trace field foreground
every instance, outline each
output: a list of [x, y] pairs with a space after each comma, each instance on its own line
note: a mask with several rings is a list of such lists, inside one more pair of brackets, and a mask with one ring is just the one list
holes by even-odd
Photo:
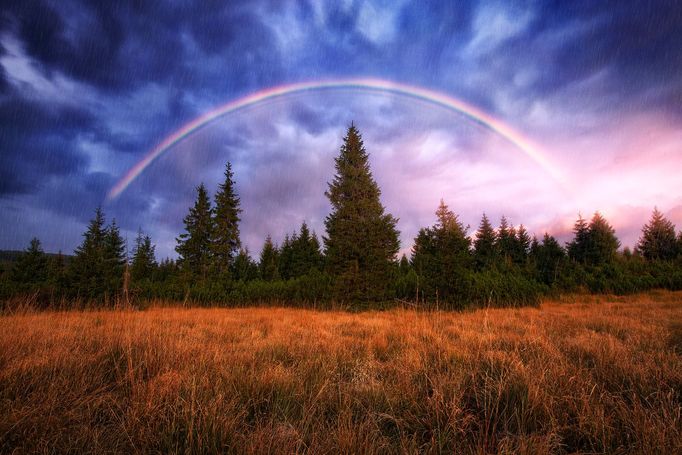
[[492, 453], [682, 453], [682, 292], [614, 299], [586, 297], [590, 303], [545, 303], [539, 308], [481, 310], [468, 313], [392, 311], [352, 313], [277, 308], [239, 309], [153, 309], [141, 312], [122, 311], [39, 313], [0, 317], [0, 451], [177, 452], [316, 453], [421, 452]]

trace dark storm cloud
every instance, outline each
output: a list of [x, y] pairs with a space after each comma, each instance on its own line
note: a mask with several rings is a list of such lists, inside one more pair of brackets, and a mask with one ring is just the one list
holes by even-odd
[[[390, 59], [397, 64], [406, 63], [411, 66], [411, 71], [416, 74], [425, 82], [438, 85], [437, 75], [444, 70], [452, 70], [451, 63], [445, 58], [448, 49], [455, 45], [463, 45], [471, 32], [471, 22], [475, 7], [474, 2], [427, 2], [423, 4], [412, 2], [403, 8], [397, 21], [399, 29], [397, 36], [397, 42]], [[429, 49], [425, 53], [422, 49]], [[413, 37], [419, 37], [416, 41]]]
[[[221, 54], [230, 44], [244, 39], [257, 47], [268, 39], [268, 33], [254, 11], [250, 11], [245, 7], [249, 4], [245, 2], [237, 2], [230, 4], [220, 0], [204, 2], [201, 7], [194, 10], [188, 23], [188, 28], [201, 49], [209, 54]], [[253, 47], [248, 49], [253, 52]]]
[[49, 179], [76, 175], [84, 171], [88, 161], [87, 157], [79, 153], [74, 143], [75, 137], [82, 131], [87, 131], [95, 121], [87, 113], [73, 108], [49, 108], [23, 100], [12, 99], [0, 103], [0, 141], [2, 149], [0, 156], [0, 195], [35, 191]]
[[[276, 79], [287, 71], [296, 72], [296, 68], [285, 69], [273, 56], [277, 54], [272, 33], [261, 17], [261, 12], [282, 9], [262, 2], [202, 2], [200, 6], [181, 3], [174, 5], [151, 2], [72, 2], [28, 1], [14, 3], [5, 14], [5, 23], [14, 24], [29, 52], [48, 72], [57, 70], [102, 88], [118, 89], [134, 87], [144, 82], [153, 81], [180, 88], [212, 83], [208, 90], [218, 88], [235, 90]], [[489, 53], [490, 59], [506, 54], [522, 54], [528, 42], [543, 39], [543, 34], [571, 26], [585, 30], [573, 36], [567, 35], [547, 59], [562, 71], [547, 71], [537, 85], [537, 89], [551, 89], [591, 73], [604, 66], [616, 65], [618, 81], [642, 86], [652, 79], [660, 81], [669, 77], [682, 62], [679, 38], [682, 31], [682, 6], [677, 2], [583, 2], [549, 2], [538, 6], [528, 29]], [[334, 1], [325, 12], [323, 29], [311, 33], [316, 40], [305, 44], [310, 54], [305, 62], [316, 64], [304, 70], [341, 74], [394, 72], [427, 81], [450, 69], [447, 54], [453, 45], [464, 45], [472, 34], [472, 22], [478, 5], [474, 3], [412, 2], [402, 7], [394, 20], [397, 31], [390, 42], [374, 43], [359, 31], [360, 1], [347, 8]], [[183, 45], [183, 33], [208, 57], [199, 68], [188, 65], [188, 49]], [[300, 20], [313, 22], [312, 6], [304, 4], [295, 9]], [[219, 76], [213, 66], [223, 66]]]
[[[0, 95], [3, 94], [9, 90], [9, 84], [7, 80], [6, 73], [3, 67], [0, 67]], [[2, 55], [2, 50], [0, 46], [0, 55]]]
[[682, 28], [682, 3], [675, 1], [651, 1], [566, 2], [556, 2], [543, 7], [537, 21], [529, 33], [546, 32], [555, 27], [577, 22], [589, 25], [579, 39], [574, 41], [568, 40], [557, 55], [557, 61], [565, 60], [566, 65], [587, 68], [614, 63], [624, 72], [620, 75], [626, 78], [633, 76], [626, 71], [634, 71], [639, 74], [649, 74], [659, 79], [663, 79], [674, 74], [682, 61], [682, 53], [680, 49]]
[[[235, 98], [269, 86], [306, 80], [346, 77], [378, 77], [444, 91], [512, 122], [526, 117], [534, 103], [556, 97], [562, 109], [570, 111], [577, 92], [586, 109], [607, 105], [614, 119], [629, 109], [666, 109], [682, 115], [682, 6], [678, 1], [634, 2], [611, 1], [481, 2], [359, 1], [337, 2], [233, 1], [171, 2], [143, 1], [23, 0], [3, 3], [0, 21], [0, 202], [20, 201], [42, 220], [48, 213], [83, 224], [120, 176], [166, 136], [202, 113]], [[147, 224], [150, 230], [177, 231], [199, 180], [217, 186], [225, 161], [232, 160], [239, 172], [237, 179], [251, 213], [262, 211], [246, 228], [268, 223], [273, 235], [278, 223], [297, 223], [306, 217], [294, 202], [303, 198], [318, 222], [327, 208], [317, 188], [329, 178], [331, 155], [337, 151], [343, 128], [353, 120], [362, 121], [366, 140], [392, 149], [436, 143], [458, 150], [476, 150], [487, 137], [463, 134], [452, 140], [410, 131], [412, 112], [397, 100], [368, 108], [376, 99], [345, 100], [341, 94], [330, 106], [313, 94], [267, 107], [253, 115], [251, 124], [226, 119], [181, 143], [154, 164], [122, 197], [105, 207], [128, 231]], [[436, 129], [461, 121], [444, 110], [423, 121]], [[421, 178], [433, 171], [434, 160], [399, 163]], [[299, 143], [308, 140], [307, 155], [296, 155]], [[3, 224], [9, 216], [8, 203], [0, 206]], [[1, 247], [11, 247], [9, 237], [1, 237]], [[474, 158], [461, 152], [460, 163]], [[280, 170], [296, 168], [301, 175]], [[588, 80], [581, 92], [574, 88]], [[325, 151], [310, 158], [316, 148]]]
[[[537, 94], [551, 92], [579, 80], [585, 79], [603, 69], [610, 70], [608, 90], [615, 96], [612, 100], [626, 102], [642, 92], [651, 97], [651, 89], [662, 88], [662, 94], [649, 101], [660, 102], [667, 99], [679, 107], [682, 88], [680, 73], [682, 66], [682, 2], [667, 1], [546, 2], [540, 7], [526, 32], [509, 41], [489, 57], [494, 58], [505, 54], [523, 62], [532, 63], [533, 59], [539, 59], [547, 66], [531, 89]], [[529, 41], [532, 49], [542, 50], [541, 54], [528, 52]], [[564, 34], [556, 36], [556, 32], [562, 30]], [[671, 94], [676, 98], [670, 99]]]
[[348, 122], [350, 119], [344, 118], [345, 114], [323, 106], [309, 103], [298, 102], [294, 102], [289, 109], [291, 114], [291, 118], [307, 132], [312, 135], [317, 135], [331, 128]]
[[[180, 48], [179, 35], [164, 22], [163, 9], [153, 12], [148, 6], [153, 2], [100, 2], [40, 1], [30, 0], [25, 2], [16, 2], [9, 10], [9, 24], [16, 29], [28, 52], [42, 67], [47, 74], [60, 71], [74, 78], [104, 89], [119, 89], [133, 86], [143, 81], [163, 79], [172, 73], [178, 63], [168, 56], [178, 54]], [[169, 53], [165, 56], [157, 50], [163, 47]], [[151, 14], [156, 20], [149, 20]]]
[[[259, 19], [257, 12], [231, 2], [214, 1], [201, 3], [181, 2], [177, 4], [137, 1], [97, 2], [31, 0], [15, 3], [5, 12], [4, 29], [16, 32], [32, 58], [39, 63], [46, 74], [51, 75], [56, 71], [103, 90], [114, 91], [130, 90], [148, 82], [162, 83], [175, 90], [197, 88], [211, 82], [212, 88], [227, 87], [238, 89], [268, 79], [268, 72], [274, 75], [278, 63], [272, 59], [269, 32]], [[208, 58], [214, 60], [196, 65], [193, 45]], [[265, 63], [272, 65], [269, 70], [249, 73], [249, 66]], [[213, 65], [222, 67], [221, 75], [215, 74]], [[229, 78], [224, 71], [230, 68]]]

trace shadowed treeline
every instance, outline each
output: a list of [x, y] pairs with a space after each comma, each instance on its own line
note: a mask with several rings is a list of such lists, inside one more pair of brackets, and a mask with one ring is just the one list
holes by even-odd
[[155, 299], [211, 304], [234, 305], [261, 303], [324, 306], [341, 305], [354, 308], [378, 308], [395, 301], [448, 308], [475, 306], [537, 304], [541, 297], [576, 292], [627, 294], [657, 288], [682, 290], [682, 234], [657, 209], [643, 228], [636, 250], [622, 249], [610, 223], [598, 212], [587, 221], [580, 216], [574, 226], [574, 239], [565, 246], [548, 234], [536, 239], [522, 225], [512, 226], [504, 216], [496, 229], [484, 214], [477, 230], [471, 234], [442, 200], [436, 212], [436, 224], [419, 230], [410, 257], [398, 258], [399, 244], [395, 218], [381, 205], [381, 192], [372, 174], [359, 130], [351, 124], [335, 162], [335, 173], [325, 193], [333, 209], [325, 220], [325, 232], [321, 242], [305, 223], [276, 246], [268, 236], [257, 261], [242, 247], [239, 228], [241, 209], [230, 164], [226, 167], [225, 178], [212, 199], [203, 183], [197, 187], [197, 198], [184, 219], [185, 230], [177, 238], [178, 259], [156, 263], [152, 239], [140, 232], [132, 248], [132, 257], [126, 257], [126, 245], [114, 220], [107, 225], [103, 211], [97, 208], [80, 245], [68, 261], [61, 255], [47, 257], [35, 238], [23, 255], [4, 269], [0, 279], [0, 297], [8, 309], [16, 302], [32, 302], [38, 306], [65, 307], [82, 305], [139, 304]]

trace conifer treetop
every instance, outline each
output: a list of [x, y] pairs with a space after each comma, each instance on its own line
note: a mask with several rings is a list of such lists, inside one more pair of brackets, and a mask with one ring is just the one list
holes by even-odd
[[224, 180], [219, 186], [215, 196], [215, 208], [213, 212], [213, 228], [211, 242], [211, 247], [213, 258], [216, 268], [220, 271], [224, 271], [228, 270], [241, 247], [239, 224], [241, 220], [240, 215], [243, 211], [240, 207], [240, 199], [236, 192], [234, 178], [231, 163], [227, 162], [224, 174]]
[[380, 199], [381, 192], [371, 173], [368, 156], [358, 129], [352, 123], [343, 140], [339, 155], [335, 159], [335, 174], [325, 193], [330, 202], [332, 210], [325, 220], [326, 235], [323, 239], [325, 248], [327, 272], [337, 276], [337, 291], [340, 296], [351, 300], [364, 300], [372, 298], [385, 298], [389, 276], [399, 248], [399, 242], [396, 227], [397, 220], [391, 215], [386, 213]]

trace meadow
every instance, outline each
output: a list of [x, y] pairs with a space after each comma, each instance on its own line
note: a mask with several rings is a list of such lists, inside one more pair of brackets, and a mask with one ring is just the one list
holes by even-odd
[[0, 316], [0, 452], [183, 453], [229, 452], [234, 453], [652, 453], [665, 454], [682, 453], [682, 293], [662, 292], [626, 297], [584, 296], [542, 303], [539, 307], [488, 309], [455, 312], [396, 309], [353, 313], [286, 308], [210, 308], [154, 307], [141, 311], [130, 310], [43, 312], [24, 311]]

